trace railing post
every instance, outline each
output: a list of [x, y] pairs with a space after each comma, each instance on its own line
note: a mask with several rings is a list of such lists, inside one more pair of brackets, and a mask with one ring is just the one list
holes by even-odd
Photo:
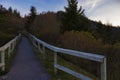
[[34, 39], [34, 45], [36, 48], [36, 41]]
[[10, 57], [11, 49], [11, 44], [8, 48], [8, 57]]
[[33, 39], [31, 35], [30, 38], [32, 42], [33, 45]]
[[35, 47], [35, 41], [33, 37], [33, 44]]
[[42, 53], [43, 53], [41, 49], [40, 43], [38, 43], [38, 50]]
[[101, 62], [101, 80], [107, 80], [107, 79], [106, 76], [107, 78], [106, 71], [106, 59], [105, 57], [102, 64]]
[[17, 37], [15, 40], [15, 48], [17, 44]]
[[14, 42], [13, 41], [15, 47], [16, 45], [16, 38]]
[[[3, 50], [1, 53], [1, 63], [5, 64], [5, 53]], [[5, 65], [2, 67], [2, 71], [5, 71]]]
[[36, 40], [34, 40], [35, 47], [37, 48], [36, 44]]
[[34, 38], [33, 41], [33, 45], [35, 46], [34, 42]]
[[40, 49], [40, 45], [38, 41], [38, 49], [41, 53]]
[[13, 52], [14, 47], [14, 43], [11, 43], [12, 48], [11, 46]]
[[34, 40], [31, 36], [32, 42], [33, 46], [34, 44]]
[[42, 47], [43, 59], [45, 59], [45, 47], [44, 46]]
[[56, 66], [57, 62], [57, 52], [54, 52], [54, 74], [56, 75], [57, 74], [57, 70]]
[[14, 46], [14, 50], [13, 48], [14, 51], [16, 45], [15, 41], [13, 42]]
[[37, 40], [37, 49], [39, 49], [39, 42]]

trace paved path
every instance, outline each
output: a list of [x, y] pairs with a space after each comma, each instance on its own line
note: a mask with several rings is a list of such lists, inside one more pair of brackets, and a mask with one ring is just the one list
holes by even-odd
[[50, 80], [50, 76], [46, 73], [44, 68], [40, 61], [37, 57], [33, 50], [32, 45], [28, 42], [27, 38], [23, 37], [21, 42], [18, 48], [17, 53], [11, 68], [9, 73], [7, 75], [7, 79], [5, 80]]

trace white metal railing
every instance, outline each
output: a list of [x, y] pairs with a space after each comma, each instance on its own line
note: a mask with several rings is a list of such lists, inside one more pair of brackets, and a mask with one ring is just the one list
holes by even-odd
[[0, 47], [0, 56], [1, 54], [0, 58], [1, 60], [0, 64], [0, 68], [2, 68], [2, 71], [5, 71], [5, 64], [6, 66], [5, 61], [5, 52], [7, 48], [8, 50], [7, 54], [9, 58], [11, 56], [11, 52], [14, 50], [17, 43], [20, 39], [21, 35], [20, 33], [18, 36], [17, 36], [6, 44], [4, 46]]
[[39, 49], [39, 51], [43, 54], [43, 58], [45, 58], [45, 48], [47, 48], [54, 52], [54, 67], [55, 75], [57, 73], [57, 69], [61, 70], [74, 76], [81, 79], [82, 80], [93, 80], [87, 76], [86, 76], [82, 74], [69, 69], [69, 68], [64, 67], [58, 64], [57, 61], [57, 54], [60, 54], [61, 53], [70, 55], [86, 59], [98, 62], [102, 65], [100, 66], [101, 68], [101, 76], [100, 80], [106, 80], [106, 57], [104, 56], [95, 54], [82, 52], [78, 51], [65, 49], [57, 47], [56, 47], [45, 42], [36, 38], [36, 37], [30, 34], [29, 33], [29, 38], [32, 42], [32, 43], [35, 47]]

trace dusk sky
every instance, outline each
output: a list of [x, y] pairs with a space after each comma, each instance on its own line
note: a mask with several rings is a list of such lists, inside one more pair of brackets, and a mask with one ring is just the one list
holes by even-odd
[[[99, 21], [99, 20], [103, 22], [104, 23], [112, 23], [112, 25], [117, 26], [119, 25], [120, 27], [120, 0], [77, 0], [79, 1], [78, 5], [81, 6], [83, 6], [84, 10], [85, 8], [85, 13], [88, 18], [90, 19]], [[55, 11], [64, 10], [64, 6], [67, 6], [67, 0], [0, 0], [0, 4], [1, 4], [5, 7], [7, 8], [11, 6], [14, 9], [18, 9], [16, 10], [20, 11], [22, 16], [29, 13], [30, 7], [31, 6], [35, 6], [37, 10], [38, 13], [42, 12], [45, 11], [43, 12], [50, 11]]]

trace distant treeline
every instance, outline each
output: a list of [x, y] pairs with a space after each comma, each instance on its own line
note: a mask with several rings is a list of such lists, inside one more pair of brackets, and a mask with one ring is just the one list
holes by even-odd
[[25, 19], [21, 18], [20, 13], [15, 9], [14, 11], [10, 6], [7, 10], [4, 6], [3, 8], [3, 5], [0, 5], [0, 46], [4, 45], [4, 44], [14, 37], [15, 37], [15, 36], [22, 28], [24, 24], [24, 20]]

